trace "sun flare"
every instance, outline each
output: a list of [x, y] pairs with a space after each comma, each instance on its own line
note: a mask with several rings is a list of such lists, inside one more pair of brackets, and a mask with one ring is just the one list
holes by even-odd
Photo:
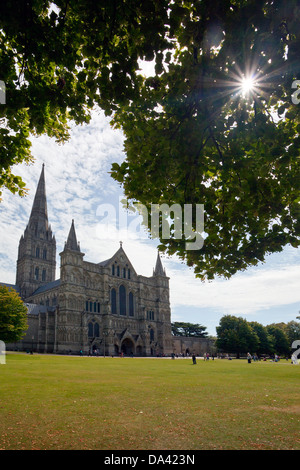
[[251, 77], [243, 77], [241, 84], [241, 90], [243, 94], [248, 94], [252, 92], [254, 90], [255, 84], [254, 78], [250, 76]]

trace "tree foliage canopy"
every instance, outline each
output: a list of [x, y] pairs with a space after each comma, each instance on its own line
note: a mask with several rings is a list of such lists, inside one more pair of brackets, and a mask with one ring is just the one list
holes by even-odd
[[[208, 0], [121, 0], [92, 2], [88, 0], [22, 1], [8, 1], [0, 6], [1, 78], [6, 83], [6, 105], [0, 105], [0, 117], [4, 124], [0, 131], [0, 184], [20, 193], [24, 192], [23, 182], [11, 173], [11, 164], [31, 160], [29, 134], [48, 134], [63, 143], [68, 137], [68, 121], [78, 123], [89, 122], [91, 109], [96, 105], [103, 109], [124, 132], [126, 157], [122, 164], [112, 164], [112, 176], [123, 186], [126, 198], [140, 202], [150, 209], [151, 204], [205, 204], [205, 241], [202, 250], [186, 250], [184, 237], [177, 239], [171, 224], [171, 239], [160, 238], [160, 249], [170, 255], [176, 254], [195, 270], [195, 275], [207, 280], [217, 276], [230, 277], [236, 272], [265, 260], [266, 254], [281, 251], [285, 245], [299, 246], [299, 196], [300, 104], [292, 101], [292, 84], [300, 77], [299, 62], [300, 39], [299, 30], [300, 8], [298, 0], [238, 0], [212, 2]], [[142, 77], [138, 59], [154, 61], [156, 71], [152, 77]], [[252, 76], [253, 88], [247, 93], [242, 90], [242, 78]], [[195, 216], [192, 224], [196, 231]]]
[[199, 337], [207, 337], [208, 333], [205, 331], [206, 327], [199, 324], [196, 324], [184, 322], [174, 322], [171, 324], [172, 328], [172, 334], [175, 336]]
[[299, 322], [293, 322], [267, 325], [266, 327], [257, 322], [249, 322], [241, 317], [237, 317], [230, 315], [226, 315], [221, 318], [218, 328], [217, 326], [217, 335], [216, 346], [221, 350], [227, 352], [235, 353], [239, 356], [242, 353], [247, 353], [247, 352], [260, 354], [278, 354], [287, 355], [291, 352], [291, 348], [294, 337], [295, 331], [299, 331]]
[[25, 333], [28, 327], [27, 322], [27, 309], [16, 291], [5, 286], [0, 286], [0, 340], [6, 342], [15, 342], [20, 340]]
[[236, 317], [231, 315], [227, 315], [221, 318], [219, 326], [216, 327], [217, 335], [216, 346], [220, 349], [226, 352], [236, 353], [238, 358], [241, 353], [253, 352], [258, 350], [259, 344], [259, 338], [257, 334], [245, 319], [241, 317]]
[[30, 135], [40, 135], [45, 133], [63, 143], [68, 137], [68, 122], [73, 121], [77, 124], [89, 122], [91, 111], [94, 105], [100, 106], [107, 114], [111, 114], [117, 107], [136, 99], [139, 95], [138, 58], [151, 60], [156, 52], [163, 51], [168, 41], [165, 37], [165, 26], [168, 4], [166, 0], [134, 0], [120, 1], [62, 0], [52, 1], [36, 0], [32, 2], [21, 0], [17, 2], [9, 0], [0, 4], [0, 67], [1, 73], [0, 80], [6, 84], [6, 104], [0, 105], [0, 117], [2, 125], [0, 132], [0, 186], [6, 186], [13, 191], [24, 195], [24, 185], [21, 179], [11, 174], [11, 166], [22, 161], [30, 161], [32, 157], [30, 151]]

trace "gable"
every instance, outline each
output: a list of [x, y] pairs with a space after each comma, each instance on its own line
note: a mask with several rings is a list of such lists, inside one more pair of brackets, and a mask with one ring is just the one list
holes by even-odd
[[138, 276], [131, 262], [121, 246], [118, 251], [109, 259], [98, 264], [101, 266], [110, 267], [110, 273], [118, 277], [123, 278], [132, 279], [133, 276]]

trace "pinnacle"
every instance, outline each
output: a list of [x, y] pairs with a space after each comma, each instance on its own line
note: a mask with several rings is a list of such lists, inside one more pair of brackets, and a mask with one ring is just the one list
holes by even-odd
[[159, 275], [166, 276], [165, 270], [164, 270], [159, 253], [158, 251], [157, 255], [156, 266], [155, 265], [154, 275]]
[[72, 219], [72, 222], [68, 237], [67, 241], [64, 247], [73, 251], [77, 251], [80, 252], [80, 248], [78, 243], [77, 240], [75, 228], [74, 223], [74, 219]]

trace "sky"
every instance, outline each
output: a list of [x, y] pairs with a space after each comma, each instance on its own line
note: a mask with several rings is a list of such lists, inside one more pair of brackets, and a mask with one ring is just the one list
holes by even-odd
[[[124, 210], [120, 201], [124, 198], [122, 187], [112, 179], [109, 173], [113, 162], [121, 163], [125, 157], [123, 146], [124, 139], [121, 131], [112, 128], [102, 111], [95, 111], [89, 125], [72, 126], [70, 140], [62, 145], [46, 136], [32, 137], [32, 153], [35, 159], [34, 165], [21, 164], [13, 168], [14, 173], [22, 177], [28, 189], [28, 195], [22, 198], [4, 189], [0, 210], [0, 282], [14, 283], [19, 240], [27, 225], [39, 177], [44, 162], [49, 222], [57, 242], [57, 280], [59, 276], [60, 258], [73, 218], [77, 235], [85, 260], [95, 263], [108, 259], [119, 249], [119, 242], [123, 241], [123, 248], [138, 274], [150, 277], [156, 262], [158, 241], [149, 239], [137, 215], [130, 215]], [[161, 256], [170, 284], [171, 320], [198, 323], [205, 326], [209, 334], [215, 336], [221, 317], [228, 314], [242, 317], [250, 321], [256, 321], [264, 325], [295, 320], [300, 310], [300, 265], [299, 250], [288, 246], [282, 252], [268, 256], [265, 263], [236, 274], [229, 280], [219, 279], [209, 282], [203, 282], [196, 278], [192, 269], [188, 267], [176, 256], [171, 257]]]

